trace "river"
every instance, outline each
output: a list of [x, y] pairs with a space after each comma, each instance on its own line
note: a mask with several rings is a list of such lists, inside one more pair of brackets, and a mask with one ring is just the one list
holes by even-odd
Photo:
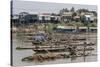
[[[13, 65], [16, 66], [26, 66], [37, 65], [50, 64], [55, 64], [68, 63], [73, 63], [80, 62], [84, 62], [84, 59], [84, 57], [78, 57], [74, 60], [71, 61], [71, 58], [63, 59], [59, 59], [51, 61], [45, 61], [41, 63], [42, 62], [27, 62], [29, 61], [25, 62], [27, 61], [23, 62], [22, 63], [21, 59], [28, 56], [32, 56], [34, 53], [34, 51], [30, 50], [16, 50], [16, 47], [21, 46], [26, 46], [31, 45], [33, 44], [28, 44], [28, 43], [23, 45], [23, 44], [20, 39], [19, 41], [16, 37], [17, 36], [14, 36], [12, 41], [13, 45], [12, 43], [13, 47], [12, 50], [13, 48], [13, 58], [12, 56], [13, 60]], [[85, 59], [85, 61], [88, 62], [97, 61], [97, 56], [89, 56], [85, 57], [86, 61]], [[96, 53], [98, 51], [95, 50], [94, 52]]]

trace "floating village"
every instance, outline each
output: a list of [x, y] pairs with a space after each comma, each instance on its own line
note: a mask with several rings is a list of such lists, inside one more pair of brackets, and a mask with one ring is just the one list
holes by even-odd
[[[27, 61], [33, 62], [37, 62], [41, 63], [47, 61], [54, 61], [58, 59], [63, 59], [61, 58], [68, 60], [66, 59], [71, 58], [71, 62], [72, 61], [78, 57], [83, 57], [83, 60], [85, 63], [87, 55], [88, 56], [96, 56], [97, 54], [96, 49], [97, 51], [97, 15], [96, 11], [90, 11], [86, 9], [79, 9], [75, 11], [74, 7], [72, 7], [69, 11], [67, 8], [60, 10], [58, 14], [56, 13], [41, 13], [33, 14], [35, 13], [22, 12], [18, 14], [14, 15], [13, 14], [11, 18], [12, 28], [11, 30], [12, 34], [12, 40], [15, 36], [20, 41], [22, 42], [22, 45], [17, 46], [16, 49], [18, 51], [28, 50], [32, 50], [33, 52], [34, 53], [30, 56], [23, 57], [20, 61], [24, 62]], [[13, 45], [14, 47], [14, 44]]]

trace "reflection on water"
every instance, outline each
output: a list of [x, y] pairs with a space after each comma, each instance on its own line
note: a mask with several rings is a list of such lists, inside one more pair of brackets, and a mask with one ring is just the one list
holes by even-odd
[[[13, 65], [16, 66], [26, 66], [33, 65], [46, 64], [54, 64], [58, 63], [56, 64], [63, 63], [69, 63], [73, 62], [71, 63], [78, 62], [84, 62], [84, 57], [78, 57], [74, 60], [71, 61], [71, 58], [63, 59], [58, 59], [51, 61], [45, 61], [41, 63], [42, 62], [22, 62], [21, 59], [28, 56], [32, 56], [34, 53], [34, 51], [30, 50], [16, 50], [16, 47], [20, 46], [21, 44], [22, 46], [22, 42], [19, 40], [15, 38], [17, 37], [14, 37], [13, 40]], [[85, 58], [87, 62], [94, 61], [98, 60], [97, 59], [97, 56], [88, 56]], [[24, 46], [30, 45], [32, 44], [27, 44]], [[95, 50], [95, 52], [96, 52], [96, 51]]]

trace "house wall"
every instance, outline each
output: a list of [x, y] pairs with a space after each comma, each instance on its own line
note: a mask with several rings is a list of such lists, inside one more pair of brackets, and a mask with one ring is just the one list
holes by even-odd
[[62, 23], [63, 22], [70, 22], [72, 20], [71, 16], [61, 16]]
[[34, 23], [38, 21], [38, 17], [35, 13], [34, 15], [26, 15], [25, 18], [26, 23]]

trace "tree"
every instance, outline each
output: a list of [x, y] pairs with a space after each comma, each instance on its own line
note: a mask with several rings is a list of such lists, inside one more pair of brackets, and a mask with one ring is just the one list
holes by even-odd
[[64, 12], [68, 12], [70, 11], [66, 8], [65, 7]]
[[97, 16], [97, 12], [96, 11], [92, 11], [90, 12], [94, 14], [94, 16]]
[[76, 14], [78, 13], [74, 12], [72, 14], [72, 20], [74, 20], [74, 17], [78, 15]]
[[69, 11], [66, 7], [64, 10], [64, 7], [61, 11], [60, 9], [60, 14], [63, 14], [65, 12], [69, 12]]
[[73, 12], [75, 12], [75, 10], [73, 6], [70, 11]]
[[77, 11], [78, 13], [85, 12], [89, 12], [89, 10], [87, 9], [78, 9]]
[[72, 17], [77, 16], [77, 13], [75, 11], [72, 15]]

